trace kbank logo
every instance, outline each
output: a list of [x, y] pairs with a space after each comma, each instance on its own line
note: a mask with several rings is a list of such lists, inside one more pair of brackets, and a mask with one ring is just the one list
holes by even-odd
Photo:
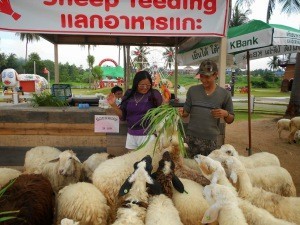
[[230, 42], [230, 49], [234, 49], [244, 47], [250, 46], [254, 46], [259, 44], [258, 41], [258, 37], [252, 37], [252, 38], [245, 40], [238, 40]]

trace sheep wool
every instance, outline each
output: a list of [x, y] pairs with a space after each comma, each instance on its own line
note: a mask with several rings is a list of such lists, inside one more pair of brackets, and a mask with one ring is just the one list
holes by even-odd
[[0, 199], [0, 212], [20, 210], [19, 211], [16, 216], [17, 218], [1, 223], [3, 225], [7, 224], [12, 225], [23, 225], [27, 224], [34, 225], [52, 225], [54, 216], [54, 193], [49, 180], [40, 174], [23, 174], [17, 177], [12, 186], [7, 189]]
[[290, 145], [294, 140], [293, 141], [294, 137], [294, 136], [297, 130], [300, 130], [300, 116], [296, 117], [295, 117], [291, 119], [290, 126], [290, 130], [289, 128], [290, 132], [289, 137], [288, 137]]
[[105, 225], [107, 224], [107, 220], [109, 213], [109, 206], [107, 205], [107, 201], [102, 193], [92, 184], [83, 182], [78, 183], [69, 185], [60, 190], [57, 197], [57, 225], [59, 225], [61, 220], [65, 218], [71, 219], [78, 222], [82, 225], [99, 225], [97, 224]]
[[279, 138], [283, 138], [281, 136], [282, 131], [284, 130], [289, 131], [290, 129], [290, 124], [291, 120], [290, 119], [286, 119], [284, 118], [277, 121], [277, 129], [279, 137]]

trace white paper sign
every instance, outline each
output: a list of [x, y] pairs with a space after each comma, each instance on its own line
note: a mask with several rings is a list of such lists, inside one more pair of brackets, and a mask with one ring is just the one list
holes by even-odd
[[94, 132], [107, 133], [119, 133], [119, 118], [118, 116], [106, 115], [95, 115], [94, 126]]

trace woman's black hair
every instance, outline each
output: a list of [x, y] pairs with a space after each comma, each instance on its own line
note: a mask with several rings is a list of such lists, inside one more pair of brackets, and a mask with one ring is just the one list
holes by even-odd
[[153, 84], [151, 76], [148, 71], [143, 70], [138, 72], [137, 72], [134, 77], [133, 82], [132, 89], [130, 89], [130, 91], [126, 93], [122, 101], [122, 103], [127, 101], [129, 99], [136, 93], [138, 88], [138, 84], [141, 80], [148, 79], [151, 85], [150, 89], [151, 95], [149, 100], [152, 102], [155, 107], [158, 107], [157, 102], [154, 96], [152, 86]]

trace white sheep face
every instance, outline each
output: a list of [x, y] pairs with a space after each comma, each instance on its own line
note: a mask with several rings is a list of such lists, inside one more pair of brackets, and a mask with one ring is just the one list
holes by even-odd
[[231, 156], [238, 157], [238, 154], [236, 150], [232, 145], [228, 144], [225, 144], [221, 146], [220, 150], [227, 154], [227, 155]]
[[75, 161], [81, 162], [79, 160], [73, 152], [74, 151], [68, 150], [63, 152], [59, 155], [59, 162], [58, 173], [61, 175], [66, 176], [70, 176], [74, 174], [75, 170]]

